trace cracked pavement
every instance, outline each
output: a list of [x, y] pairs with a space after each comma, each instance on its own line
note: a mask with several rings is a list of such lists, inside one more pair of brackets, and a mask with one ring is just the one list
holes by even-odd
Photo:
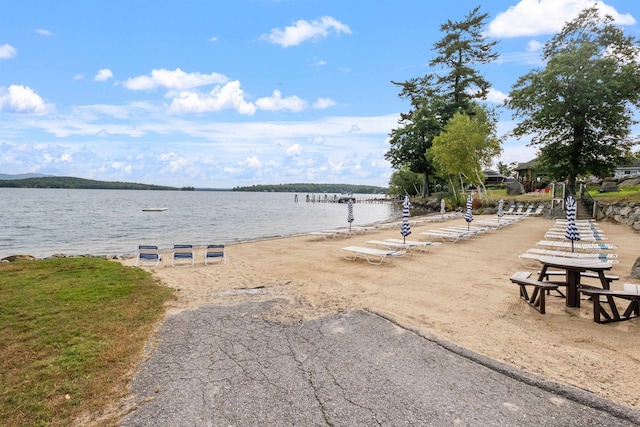
[[121, 420], [121, 427], [148, 426], [416, 426], [631, 426], [640, 424], [640, 417], [637, 413], [601, 399], [590, 393], [548, 382], [478, 355], [403, 328], [376, 314], [360, 311], [342, 313], [306, 321], [282, 321], [269, 314], [275, 308], [281, 309], [289, 303], [278, 299], [260, 302], [249, 302], [231, 306], [207, 306], [168, 317], [162, 325], [156, 348], [148, 359], [142, 362], [132, 382], [134, 409]]

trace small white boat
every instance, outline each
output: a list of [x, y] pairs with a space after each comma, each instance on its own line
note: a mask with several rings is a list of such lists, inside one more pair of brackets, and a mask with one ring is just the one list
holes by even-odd
[[165, 211], [169, 208], [164, 207], [160, 208], [161, 207], [155, 208], [157, 207], [152, 207], [148, 208], [143, 208], [142, 211], [147, 212], [160, 212]]

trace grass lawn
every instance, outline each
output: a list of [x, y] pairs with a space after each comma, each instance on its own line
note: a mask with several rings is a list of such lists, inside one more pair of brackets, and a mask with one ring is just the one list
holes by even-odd
[[[140, 269], [123, 266], [119, 263], [95, 258], [65, 258], [0, 264], [0, 426], [65, 426], [81, 424], [78, 420], [94, 420], [127, 393], [126, 385], [135, 368], [145, 344], [153, 330], [154, 325], [164, 315], [164, 304], [173, 294], [169, 288], [159, 285], [150, 273]], [[116, 418], [105, 418], [101, 425], [114, 425]]]

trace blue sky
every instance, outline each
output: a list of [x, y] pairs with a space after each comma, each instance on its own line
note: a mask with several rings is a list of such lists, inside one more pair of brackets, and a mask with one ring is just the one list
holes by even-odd
[[[145, 0], [4, 0], [0, 4], [0, 173], [15, 174], [30, 172], [167, 185], [224, 188], [247, 185], [304, 182], [364, 184], [386, 186], [393, 169], [383, 157], [388, 148], [388, 133], [397, 126], [398, 114], [409, 109], [392, 83], [433, 72], [427, 65], [433, 55], [432, 44], [443, 36], [439, 29], [446, 20], [459, 21], [477, 5], [490, 16], [487, 34], [498, 42], [499, 60], [481, 69], [493, 86], [488, 103], [498, 107], [517, 78], [540, 64], [540, 45], [582, 10], [595, 2], [586, 0], [510, 0], [436, 2], [421, 0], [372, 1], [318, 0], [149, 1]], [[630, 35], [640, 37], [640, 2], [633, 0], [609, 0], [597, 3]], [[524, 140], [506, 139], [501, 162], [529, 161], [536, 153]], [[502, 111], [499, 134], [507, 133], [514, 125], [509, 111]]]

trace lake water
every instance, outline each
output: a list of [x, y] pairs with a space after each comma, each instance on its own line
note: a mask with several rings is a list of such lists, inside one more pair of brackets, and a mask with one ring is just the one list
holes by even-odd
[[[0, 258], [16, 254], [29, 254], [39, 258], [60, 253], [70, 255], [120, 255], [136, 253], [138, 244], [154, 244], [165, 250], [180, 242], [199, 246], [217, 243], [229, 243], [300, 234], [327, 229], [348, 227], [346, 204], [305, 202], [307, 194], [298, 194], [299, 201], [295, 203], [295, 193], [261, 193], [218, 191], [154, 191], [108, 190], [30, 189], [0, 188]], [[401, 206], [388, 203], [355, 203], [353, 227], [401, 218]], [[165, 212], [142, 212], [147, 207], [167, 207]]]

